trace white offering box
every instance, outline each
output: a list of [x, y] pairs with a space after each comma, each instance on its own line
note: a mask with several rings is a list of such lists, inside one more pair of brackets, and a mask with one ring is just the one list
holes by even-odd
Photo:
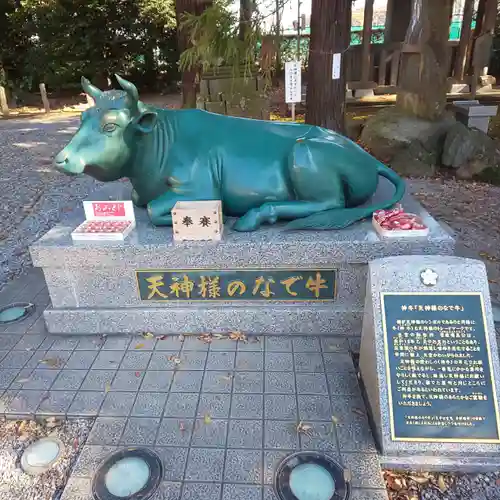
[[173, 234], [175, 241], [194, 240], [208, 240], [217, 241], [221, 240], [223, 229], [222, 204], [220, 200], [212, 200], [210, 201], [185, 201], [177, 202], [172, 210]]
[[84, 201], [84, 208], [86, 217], [86, 221], [77, 227], [71, 234], [74, 241], [88, 241], [92, 240], [111, 241], [121, 241], [125, 239], [135, 226], [135, 216], [132, 201]]

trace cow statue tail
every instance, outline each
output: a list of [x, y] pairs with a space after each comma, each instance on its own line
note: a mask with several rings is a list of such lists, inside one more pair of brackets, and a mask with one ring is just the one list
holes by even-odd
[[296, 219], [288, 223], [285, 227], [292, 230], [299, 229], [312, 229], [325, 230], [342, 229], [356, 222], [371, 216], [375, 211], [390, 208], [401, 200], [405, 192], [405, 183], [398, 174], [383, 164], [379, 164], [377, 170], [379, 175], [389, 180], [395, 186], [395, 192], [392, 198], [386, 201], [369, 206], [346, 208], [331, 209], [319, 212], [303, 218]]

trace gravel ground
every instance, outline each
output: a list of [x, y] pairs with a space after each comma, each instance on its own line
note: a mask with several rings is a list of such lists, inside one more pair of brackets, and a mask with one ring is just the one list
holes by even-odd
[[466, 475], [457, 477], [454, 484], [446, 492], [442, 493], [435, 488], [424, 490], [421, 496], [422, 500], [500, 500], [500, 472], [495, 473], [471, 475]]
[[457, 253], [461, 256], [480, 259], [484, 262], [487, 268], [492, 298], [500, 302], [500, 187], [479, 183], [464, 182], [451, 179], [434, 179], [430, 180], [412, 180], [409, 184], [409, 190], [427, 209], [436, 219], [449, 225], [454, 231], [458, 241]]
[[78, 127], [79, 119], [75, 117], [55, 120], [40, 119], [30, 120], [10, 120], [0, 121], [0, 288], [10, 279], [21, 273], [30, 263], [28, 247], [56, 223], [80, 201], [100, 184], [88, 176], [70, 177], [55, 171], [51, 165], [53, 156], [66, 144]]
[[500, 472], [458, 475], [422, 472], [418, 473], [405, 473], [390, 471], [385, 471], [384, 475], [390, 500], [500, 500]]
[[[59, 499], [74, 464], [92, 426], [92, 419], [78, 419], [59, 422], [53, 418], [41, 423], [33, 421], [4, 421], [0, 423], [0, 499], [5, 500], [55, 500]], [[32, 476], [24, 473], [19, 464], [23, 451], [32, 443], [38, 439], [46, 436], [54, 436], [60, 439], [64, 445], [64, 451], [60, 460], [51, 468], [39, 476]]]
[[[48, 117], [0, 120], [0, 290], [7, 281], [22, 273], [31, 264], [28, 247], [69, 212], [92, 191], [101, 184], [88, 176], [70, 177], [55, 171], [51, 166], [53, 157], [70, 139], [79, 126], [79, 116], [63, 116], [56, 113]], [[158, 107], [179, 108], [181, 103], [180, 95], [145, 95], [144, 102]]]

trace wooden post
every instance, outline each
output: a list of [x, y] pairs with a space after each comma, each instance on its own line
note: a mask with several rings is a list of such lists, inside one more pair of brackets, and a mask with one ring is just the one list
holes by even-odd
[[[395, 5], [395, 0], [387, 0], [386, 13], [384, 35], [384, 45], [387, 45], [391, 41], [391, 30], [394, 11]], [[384, 48], [381, 52], [380, 57], [378, 81], [379, 85], [386, 85], [386, 81], [387, 63], [390, 57], [388, 50]]]
[[5, 88], [2, 86], [0, 86], [0, 110], [4, 116], [8, 116], [9, 114], [9, 109], [6, 96]]
[[487, 0], [485, 7], [485, 13], [483, 25], [483, 32], [494, 32], [495, 28], [497, 13], [497, 0]]
[[39, 87], [43, 104], [45, 110], [45, 114], [50, 112], [50, 104], [47, 95], [46, 88], [44, 83], [40, 83]]
[[399, 75], [400, 60], [401, 56], [401, 51], [399, 50], [394, 50], [392, 54], [391, 63], [390, 85], [395, 87], [398, 85]]
[[459, 45], [455, 61], [454, 70], [454, 77], [459, 82], [463, 81], [465, 73], [466, 60], [468, 47], [471, 42], [471, 34], [472, 30], [471, 25], [473, 16], [474, 4], [474, 0], [465, 0], [461, 33]]
[[374, 0], [366, 0], [364, 11], [363, 31], [362, 48], [362, 58], [361, 62], [362, 66], [361, 77], [361, 82], [368, 82], [371, 75], [371, 60], [370, 55], [371, 41]]
[[[476, 43], [479, 38], [489, 32], [493, 37], [495, 27], [497, 8], [497, 0], [479, 0], [479, 2], [476, 19], [476, 24], [471, 43], [469, 44], [467, 58], [468, 63], [467, 64], [469, 70], [472, 74], [476, 73], [479, 53], [476, 49]], [[489, 60], [491, 48], [483, 44], [483, 48], [488, 52], [484, 56]], [[483, 67], [479, 72], [478, 76], [483, 73]]]
[[386, 81], [386, 72], [387, 60], [388, 56], [387, 52], [384, 48], [380, 54], [379, 72], [378, 77], [378, 84], [381, 85], [385, 85]]
[[407, 29], [410, 21], [413, 0], [388, 0], [387, 4], [386, 25], [386, 30], [385, 43], [394, 42], [403, 42], [405, 38]]

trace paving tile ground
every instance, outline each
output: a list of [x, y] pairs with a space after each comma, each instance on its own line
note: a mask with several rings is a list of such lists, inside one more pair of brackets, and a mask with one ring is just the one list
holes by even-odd
[[[351, 409], [364, 407], [349, 349], [353, 344], [344, 338], [294, 337], [272, 337], [250, 340], [246, 343], [228, 340], [215, 340], [209, 345], [193, 337], [169, 337], [163, 340], [112, 336], [67, 337], [47, 335], [41, 315], [50, 300], [41, 275], [37, 270], [9, 285], [0, 295], [0, 304], [16, 301], [30, 301], [38, 304], [35, 314], [21, 323], [0, 327], [0, 413], [8, 418], [56, 415], [69, 418], [91, 416], [97, 419], [62, 496], [62, 500], [91, 500], [91, 477], [105, 456], [121, 447], [145, 446], [154, 450], [163, 460], [164, 479], [152, 500], [239, 500], [273, 500], [272, 480], [275, 467], [288, 454], [301, 450], [322, 450], [352, 470], [355, 500], [380, 500], [386, 497], [377, 455], [367, 418]], [[297, 435], [297, 426], [301, 420], [311, 425], [310, 435]], [[333, 424], [332, 416], [343, 424], [338, 427]]]

